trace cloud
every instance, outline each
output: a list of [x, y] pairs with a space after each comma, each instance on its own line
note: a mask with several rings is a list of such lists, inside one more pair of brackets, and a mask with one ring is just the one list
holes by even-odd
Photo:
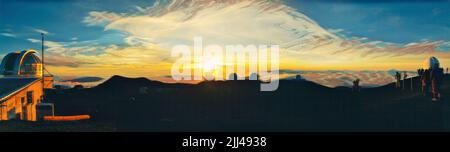
[[43, 29], [34, 29], [32, 30], [38, 33], [42, 33], [46, 35], [50, 35], [51, 33]]
[[[240, 0], [230, 1], [208, 0], [197, 1], [183, 0], [158, 0], [151, 6], [137, 6], [134, 11], [125, 13], [105, 11], [92, 11], [81, 21], [88, 26], [103, 26], [105, 30], [117, 31], [125, 34], [122, 40], [125, 45], [101, 45], [93, 43], [87, 43], [81, 46], [79, 42], [46, 42], [49, 51], [67, 58], [68, 64], [58, 60], [55, 65], [60, 64], [72, 67], [83, 66], [83, 72], [76, 68], [66, 69], [54, 69], [62, 73], [69, 73], [88, 74], [94, 70], [98, 70], [103, 75], [121, 74], [126, 75], [168, 75], [171, 63], [170, 50], [174, 45], [183, 44], [192, 45], [193, 37], [202, 36], [204, 45], [213, 44], [223, 45], [236, 44], [246, 45], [251, 44], [279, 44], [281, 48], [281, 68], [295, 70], [319, 70], [328, 69], [343, 70], [347, 69], [360, 70], [364, 69], [385, 70], [394, 68], [411, 69], [417, 68], [425, 57], [433, 55], [441, 59], [441, 63], [450, 63], [450, 55], [447, 51], [448, 47], [439, 47], [449, 42], [443, 41], [423, 41], [405, 44], [400, 44], [371, 39], [370, 37], [350, 35], [342, 29], [325, 29], [309, 17], [297, 10], [286, 5], [282, 1], [274, 0]], [[370, 83], [374, 82], [384, 83], [388, 81], [387, 76], [383, 77], [387, 79], [373, 79]], [[319, 76], [316, 80], [321, 81], [327, 80], [338, 83], [338, 81]], [[342, 78], [342, 82], [355, 77], [347, 76]], [[391, 18], [393, 24], [400, 20]], [[28, 39], [32, 42], [39, 42], [36, 40]], [[317, 77], [317, 73], [310, 76]]]
[[296, 74], [300, 74], [305, 72], [301, 70], [284, 69], [280, 69], [279, 72], [279, 74], [290, 74], [288, 75]]
[[151, 9], [143, 14], [131, 15], [123, 17], [110, 23], [105, 26], [105, 30], [116, 30], [123, 31], [130, 34], [135, 40], [139, 40], [143, 43], [157, 44], [169, 48], [177, 44], [191, 44], [194, 36], [202, 36], [207, 44], [266, 44], [273, 40], [273, 43], [287, 43], [294, 40], [314, 40], [314, 36], [326, 39], [332, 38], [335, 36], [321, 28], [313, 21], [304, 15], [295, 11], [291, 8], [278, 1], [241, 1], [215, 1], [215, 4], [210, 1], [174, 1], [168, 4], [161, 1], [157, 2]]
[[440, 9], [436, 8], [431, 10], [433, 11], [432, 12], [433, 16], [439, 15], [442, 11]]
[[[84, 61], [76, 58], [75, 55], [82, 53], [90, 52], [104, 49], [107, 47], [96, 45], [76, 46], [78, 42], [61, 42], [49, 41], [45, 41], [43, 46], [46, 46], [45, 53], [46, 51], [45, 60], [46, 65], [62, 67], [78, 67], [83, 64], [92, 64], [93, 62]], [[41, 43], [41, 40], [36, 39], [32, 38], [27, 39], [27, 40], [33, 43]]]
[[45, 64], [48, 65], [52, 66], [61, 67], [61, 66], [74, 68], [78, 67], [82, 64], [88, 64], [90, 63], [80, 61], [80, 60], [67, 56], [62, 55], [53, 53], [49, 53], [45, 55]]
[[17, 35], [10, 33], [0, 33], [0, 35], [7, 37], [12, 37], [13, 38], [17, 37]]
[[30, 38], [28, 39], [27, 40], [33, 43], [40, 43], [42, 41], [37, 39], [31, 38]]
[[[107, 48], [109, 46], [105, 46], [95, 43], [95, 41], [78, 41], [72, 40], [69, 42], [59, 42], [46, 40], [43, 45], [46, 46], [46, 52], [51, 52], [57, 54], [71, 56], [81, 53], [88, 53], [99, 52]], [[27, 40], [33, 43], [41, 43], [41, 40], [36, 39], [32, 38], [27, 39]]]
[[[371, 59], [381, 57], [397, 57], [399, 58], [413, 54], [440, 54], [435, 49], [445, 42], [441, 41], [427, 42], [420, 42], [413, 44], [396, 44], [387, 42], [372, 40], [365, 37], [345, 37], [341, 35], [342, 29], [324, 29], [314, 21], [298, 11], [290, 7], [285, 5], [280, 1], [252, 1], [248, 0], [228, 1], [217, 1], [211, 0], [199, 1], [175, 0], [170, 2], [162, 1], [157, 1], [152, 7], [139, 9], [142, 14], [134, 14], [120, 17], [110, 22], [105, 26], [105, 30], [117, 30], [125, 32], [129, 34], [127, 40], [133, 40], [142, 44], [156, 44], [169, 49], [173, 46], [179, 44], [192, 44], [193, 37], [198, 36], [202, 36], [205, 44], [217, 44], [221, 45], [230, 44], [280, 44], [283, 49], [288, 51], [311, 55], [315, 54], [318, 57], [326, 56], [335, 60], [348, 61], [349, 58], [357, 57], [363, 59]], [[398, 18], [391, 16], [390, 23], [394, 24], [398, 22]]]
[[64, 86], [68, 88], [71, 88], [77, 85], [82, 85], [85, 87], [93, 87], [106, 80], [100, 77], [90, 76], [83, 77], [73, 76], [64, 76], [62, 77], [56, 77], [55, 80], [54, 84], [57, 85]]
[[327, 29], [329, 32], [334, 33], [339, 33], [345, 31], [342, 29]]
[[121, 18], [121, 16], [115, 13], [111, 12], [101, 11], [103, 12], [95, 11], [91, 11], [88, 16], [86, 16], [82, 22], [87, 24], [89, 26], [103, 25]]
[[[47, 41], [44, 43], [46, 47], [45, 62], [47, 66], [46, 68], [54, 74], [61, 76], [74, 75], [88, 75], [94, 73], [99, 76], [107, 77], [116, 74], [127, 76], [137, 76], [148, 75], [158, 70], [163, 71], [161, 74], [165, 74], [170, 66], [167, 62], [170, 55], [168, 51], [163, 51], [155, 46], [136, 46], [120, 47], [114, 44], [106, 46], [90, 42], [89, 41], [87, 46], [85, 42], [74, 41], [68, 42], [61, 42]], [[34, 39], [28, 39], [30, 42], [37, 43], [41, 41]]]

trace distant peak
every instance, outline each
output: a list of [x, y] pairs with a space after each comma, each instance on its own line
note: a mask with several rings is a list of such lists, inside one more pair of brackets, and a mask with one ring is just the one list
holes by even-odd
[[114, 75], [109, 79], [128, 79], [130, 78], [126, 77], [118, 75]]

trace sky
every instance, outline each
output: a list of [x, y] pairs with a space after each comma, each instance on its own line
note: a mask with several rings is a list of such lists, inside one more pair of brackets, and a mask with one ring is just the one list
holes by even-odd
[[[46, 60], [47, 68], [52, 74], [60, 76], [91, 76], [108, 77], [112, 75], [120, 75], [137, 77], [141, 76], [161, 80], [167, 79], [171, 66], [176, 59], [170, 56], [170, 49], [177, 44], [192, 44], [194, 36], [201, 36], [206, 44], [217, 44], [221, 45], [234, 44], [280, 44], [280, 69], [295, 71], [351, 70], [360, 71], [387, 71], [393, 69], [413, 71], [421, 66], [423, 60], [430, 56], [437, 56], [444, 67], [450, 66], [450, 0], [412, 1], [395, 0], [391, 1], [357, 0], [284, 0], [236, 0], [232, 1], [206, 0], [193, 1], [185, 0], [129, 0], [110, 0], [106, 1], [94, 0], [45, 0], [37, 2], [30, 0], [0, 0], [0, 58], [10, 52], [27, 49], [40, 49], [40, 33], [46, 33]], [[387, 77], [388, 72], [384, 72], [385, 78], [366, 83], [374, 84], [383, 83], [392, 79]]]

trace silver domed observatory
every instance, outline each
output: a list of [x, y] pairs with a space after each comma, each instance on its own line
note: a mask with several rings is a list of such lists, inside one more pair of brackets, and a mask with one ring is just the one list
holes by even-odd
[[25, 51], [17, 52], [13, 52], [6, 55], [3, 60], [0, 66], [0, 74], [5, 76], [8, 77], [42, 77], [43, 71], [42, 64], [41, 60], [34, 54], [38, 52], [34, 50], [23, 50]]
[[53, 103], [45, 102], [45, 93], [46, 89], [53, 89], [53, 76], [49, 73], [44, 76], [44, 69], [46, 72], [43, 62], [44, 42], [44, 38], [42, 33], [42, 42], [41, 59], [36, 55], [38, 51], [32, 50], [27, 50], [10, 53], [3, 57], [0, 66], [0, 121], [5, 120], [22, 120], [33, 121], [42, 120], [44, 116], [54, 116], [54, 108]]

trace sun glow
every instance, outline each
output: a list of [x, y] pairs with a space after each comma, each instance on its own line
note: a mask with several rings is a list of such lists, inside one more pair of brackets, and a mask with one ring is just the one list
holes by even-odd
[[216, 77], [218, 72], [219, 68], [221, 68], [221, 64], [222, 64], [219, 60], [212, 58], [208, 59], [204, 59], [204, 60], [201, 65], [201, 69], [204, 77]]
[[210, 59], [209, 60], [205, 60], [205, 62], [203, 62], [202, 67], [204, 68], [202, 68], [204, 72], [213, 72], [218, 68], [219, 64], [220, 64], [218, 60]]

